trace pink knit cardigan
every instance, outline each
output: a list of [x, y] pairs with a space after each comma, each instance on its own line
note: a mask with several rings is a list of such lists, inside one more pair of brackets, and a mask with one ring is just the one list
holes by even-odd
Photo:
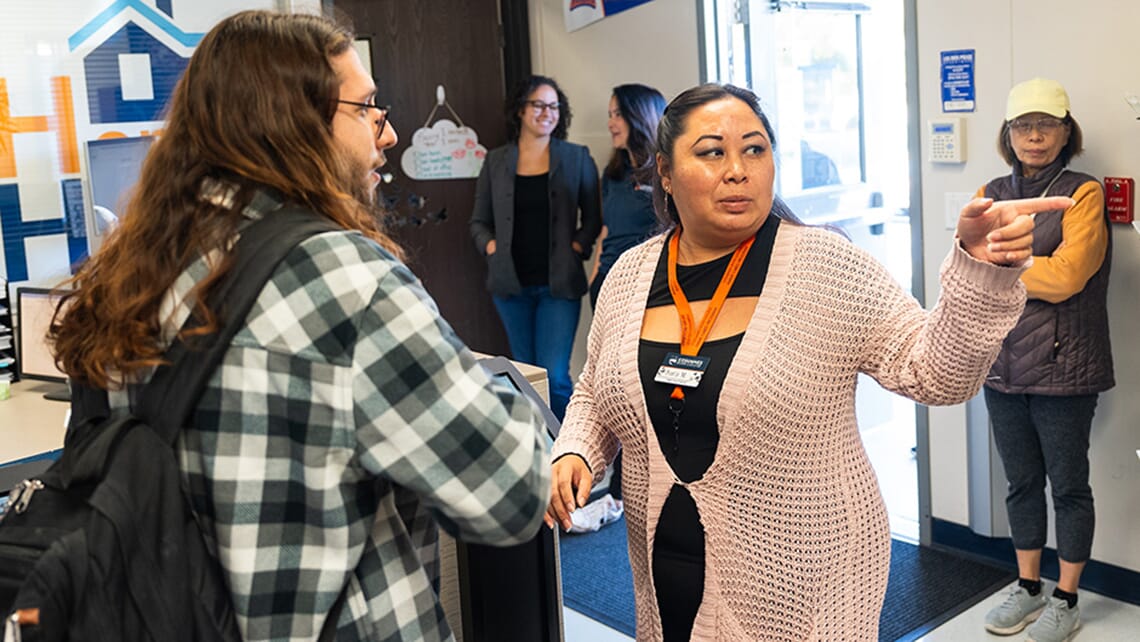
[[[924, 311], [872, 257], [842, 237], [822, 229], [781, 224], [764, 289], [721, 390], [717, 412], [720, 440], [714, 461], [701, 479], [686, 485], [696, 503], [705, 533], [706, 567], [702, 601], [691, 640], [737, 642], [748, 640], [875, 640], [889, 569], [890, 540], [886, 511], [856, 425], [855, 396], [857, 373], [867, 373], [888, 389], [927, 405], [959, 404], [977, 393], [1002, 341], [1022, 312], [1026, 292], [1018, 277], [1024, 268], [1006, 268], [976, 261], [956, 245], [941, 267], [941, 297], [931, 312]], [[662, 636], [650, 563], [658, 515], [676, 478], [659, 448], [645, 406], [637, 359], [644, 307], [664, 238], [656, 237], [624, 254], [606, 278], [589, 335], [587, 361], [574, 393], [553, 454], [580, 453], [599, 479], [621, 443], [623, 449], [623, 488], [636, 604], [638, 641], [660, 641]]]

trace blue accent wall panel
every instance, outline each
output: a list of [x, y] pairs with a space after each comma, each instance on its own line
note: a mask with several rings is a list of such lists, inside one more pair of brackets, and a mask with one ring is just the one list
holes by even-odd
[[[161, 120], [166, 106], [180, 76], [188, 63], [188, 59], [182, 57], [168, 48], [133, 22], [130, 22], [85, 57], [84, 62], [90, 117], [93, 124], [151, 121]], [[150, 54], [154, 100], [123, 100], [118, 55], [129, 54]]]
[[22, 225], [18, 191], [18, 184], [0, 185], [0, 230], [3, 234], [6, 273], [8, 281], [20, 281], [27, 280], [28, 274], [25, 252], [21, 230]]
[[86, 257], [88, 252], [88, 241], [82, 183], [80, 179], [64, 179], [61, 184], [65, 216], [65, 227], [67, 234], [69, 260], [74, 270]]
[[[63, 217], [53, 220], [41, 220], [26, 222], [22, 220], [18, 188], [16, 184], [0, 185], [0, 229], [3, 235], [6, 274], [9, 281], [23, 281], [29, 279], [24, 239], [28, 237], [61, 234], [68, 231]], [[70, 261], [74, 261], [81, 257], [86, 250], [85, 225], [83, 231], [83, 238], [73, 240], [71, 231], [68, 240]]]
[[18, 192], [18, 186], [14, 184], [0, 185], [0, 230], [3, 234], [3, 238], [5, 261], [5, 269], [8, 281], [21, 281], [27, 279], [27, 269], [23, 241], [23, 237], [17, 234], [20, 224], [20, 212]]

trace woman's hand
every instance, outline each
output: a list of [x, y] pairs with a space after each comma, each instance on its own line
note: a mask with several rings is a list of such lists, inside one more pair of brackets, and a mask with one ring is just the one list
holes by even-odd
[[600, 266], [600, 255], [602, 250], [603, 242], [608, 235], [608, 227], [603, 225], [601, 233], [595, 243], [595, 249], [593, 253], [593, 267], [588, 280], [589, 285], [592, 285], [598, 274]]
[[593, 481], [591, 472], [584, 459], [578, 454], [569, 454], [558, 459], [552, 466], [552, 474], [551, 478], [552, 490], [550, 502], [544, 520], [548, 527], [553, 528], [556, 521], [567, 531], [572, 527], [570, 513], [579, 507], [584, 506], [588, 500]]
[[976, 259], [999, 265], [1020, 265], [1032, 255], [1033, 230], [1034, 226], [1033, 215], [1039, 212], [1065, 209], [1076, 203], [1070, 197], [1046, 197], [1003, 201], [994, 201], [989, 198], [975, 198], [961, 210], [957, 230], [957, 234], [963, 248]]
[[485, 252], [486, 256], [492, 256], [496, 251], [496, 241], [493, 239], [487, 242], [487, 244], [485, 248]]

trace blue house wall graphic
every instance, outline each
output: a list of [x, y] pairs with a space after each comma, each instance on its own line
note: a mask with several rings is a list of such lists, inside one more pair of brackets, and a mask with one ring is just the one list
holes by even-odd
[[[161, 119], [178, 79], [188, 63], [190, 50], [200, 41], [202, 34], [191, 34], [180, 30], [171, 20], [171, 2], [158, 2], [158, 10], [137, 0], [117, 0], [101, 12], [69, 38], [69, 48], [75, 51], [123, 13], [130, 11], [132, 16], [124, 25], [97, 45], [83, 59], [90, 120], [92, 124], [156, 121]], [[149, 61], [149, 65], [143, 65], [143, 73], [149, 73], [150, 91], [145, 99], [124, 95], [123, 62], [127, 57]], [[156, 35], [178, 43], [186, 51], [185, 55], [171, 48]]]
[[[154, 7], [137, 0], [115, 0], [67, 39], [70, 52], [87, 51], [83, 55], [85, 84], [91, 124], [148, 122], [160, 120], [178, 79], [188, 64], [189, 56], [204, 34], [184, 32], [173, 24], [172, 0], [157, 0]], [[18, 183], [0, 185], [0, 231], [2, 235], [4, 266], [0, 273], [11, 281], [23, 281], [31, 278], [25, 244], [28, 239], [66, 234], [67, 262], [73, 264], [86, 255], [87, 235], [84, 217], [83, 187], [80, 178], [64, 177], [60, 182], [64, 216], [48, 219], [31, 216], [25, 221]], [[131, 70], [135, 94], [145, 94], [145, 100], [136, 95], [124, 95], [123, 68]]]

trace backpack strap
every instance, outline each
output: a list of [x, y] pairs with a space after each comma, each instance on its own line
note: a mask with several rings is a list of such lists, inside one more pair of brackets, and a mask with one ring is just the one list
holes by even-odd
[[[315, 234], [344, 229], [328, 219], [300, 206], [287, 206], [267, 213], [243, 230], [233, 250], [234, 258], [231, 268], [207, 300], [207, 306], [218, 315], [221, 327], [216, 333], [191, 338], [191, 347], [177, 337], [164, 356], [169, 365], [159, 366], [140, 394], [137, 415], [151, 426], [165, 442], [173, 446], [181, 430], [190, 420], [198, 401], [215, 369], [219, 366], [233, 338], [242, 327], [258, 296], [281, 261], [300, 242]], [[183, 332], [201, 325], [191, 316], [182, 328]]]

